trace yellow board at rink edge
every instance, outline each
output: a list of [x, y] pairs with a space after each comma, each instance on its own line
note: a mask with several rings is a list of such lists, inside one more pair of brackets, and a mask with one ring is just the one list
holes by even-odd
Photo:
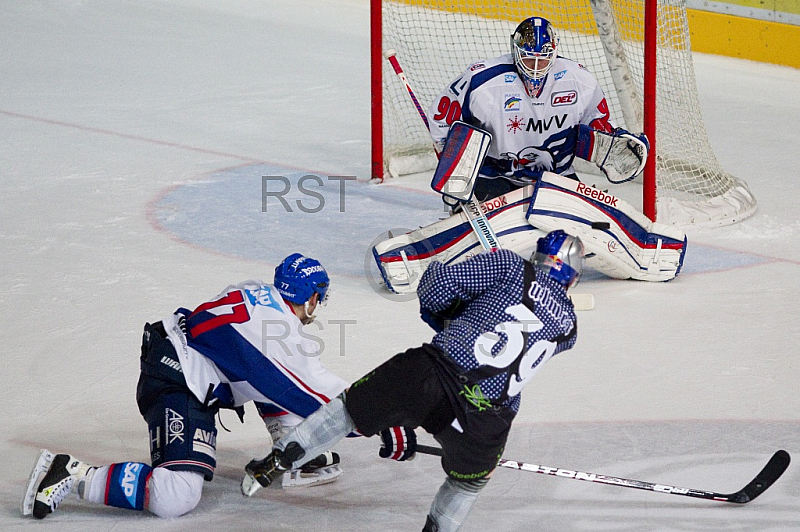
[[[726, 56], [800, 68], [800, 25], [788, 24], [696, 9], [686, 9], [692, 51]], [[396, 0], [401, 3], [439, 10], [470, 14], [482, 17], [517, 22], [531, 16], [543, 16], [560, 28], [568, 27], [571, 31], [594, 33], [593, 28], [576, 26], [582, 20], [592, 21], [592, 17], [580, 16], [584, 12], [590, 13], [591, 8], [588, 0], [511, 1], [507, 0]], [[762, 10], [770, 10], [795, 15], [800, 13], [800, 0], [716, 0], [717, 4], [728, 4]], [[643, 11], [644, 1], [613, 1], [616, 5], [626, 5], [631, 11]], [[636, 37], [642, 28], [619, 28], [624, 37]]]

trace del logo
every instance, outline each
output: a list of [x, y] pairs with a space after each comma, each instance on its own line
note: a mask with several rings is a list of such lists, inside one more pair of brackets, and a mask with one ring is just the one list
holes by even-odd
[[505, 84], [506, 83], [513, 83], [517, 78], [517, 76], [513, 74], [506, 74], [504, 77]]
[[125, 467], [122, 481], [121, 482], [121, 486], [125, 495], [128, 499], [132, 499], [136, 492], [136, 484], [138, 477], [138, 475], [141, 464], [129, 462]]
[[513, 112], [520, 111], [521, 107], [521, 98], [519, 94], [505, 94], [504, 112]]
[[576, 103], [577, 97], [577, 91], [565, 91], [561, 92], [553, 93], [551, 97], [551, 104], [553, 107], [558, 106], [572, 105]]
[[617, 206], [617, 198], [609, 194], [599, 190], [593, 187], [589, 187], [582, 183], [578, 183], [576, 190], [578, 193], [604, 204], [615, 207]]

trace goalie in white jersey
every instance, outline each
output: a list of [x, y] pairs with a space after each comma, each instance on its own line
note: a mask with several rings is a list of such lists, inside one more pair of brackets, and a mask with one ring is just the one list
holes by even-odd
[[[626, 167], [637, 171], [647, 149], [645, 138], [614, 127], [609, 121], [609, 109], [602, 89], [592, 74], [577, 62], [558, 56], [558, 38], [555, 28], [544, 18], [532, 17], [521, 22], [511, 37], [511, 53], [496, 58], [474, 63], [435, 99], [428, 113], [431, 119], [430, 130], [437, 152], [441, 152], [452, 124], [458, 119], [492, 134], [492, 142], [475, 187], [474, 196], [481, 201], [502, 195], [537, 180], [547, 171], [577, 179], [572, 163], [575, 156], [597, 163], [613, 183], [636, 175], [611, 175], [599, 163], [607, 166], [606, 156], [622, 159], [611, 164]], [[625, 133], [641, 142], [619, 143], [612, 155], [604, 151], [602, 161], [594, 161], [598, 154], [593, 154], [595, 135], [606, 134], [603, 140]]]
[[[141, 355], [141, 372], [137, 390], [137, 405], [149, 428], [151, 463], [123, 462], [94, 468], [72, 456], [42, 451], [30, 479], [21, 511], [41, 519], [51, 513], [70, 492], [92, 502], [134, 510], [147, 510], [161, 517], [176, 517], [193, 509], [200, 500], [204, 480], [211, 481], [216, 464], [216, 427], [214, 417], [220, 408], [231, 408], [243, 415], [242, 404], [254, 400], [276, 442], [284, 430], [300, 422], [343, 391], [347, 383], [323, 367], [318, 358], [320, 347], [301, 327], [314, 319], [316, 309], [325, 303], [330, 280], [320, 262], [297, 253], [288, 257], [276, 268], [274, 286], [253, 280], [226, 288], [220, 295], [191, 311], [182, 307], [158, 323], [145, 325]], [[307, 467], [293, 471], [288, 478], [290, 483], [303, 484], [329, 482], [341, 475], [338, 455], [327, 450]]]

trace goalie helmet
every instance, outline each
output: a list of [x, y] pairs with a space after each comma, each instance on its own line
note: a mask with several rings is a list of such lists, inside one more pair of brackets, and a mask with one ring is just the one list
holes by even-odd
[[540, 17], [531, 17], [520, 23], [511, 37], [511, 46], [517, 71], [522, 78], [528, 95], [532, 97], [537, 96], [544, 83], [546, 75], [552, 67], [557, 56], [558, 37], [555, 29], [549, 21]]
[[302, 305], [306, 303], [315, 293], [319, 293], [319, 303], [323, 305], [327, 302], [328, 291], [330, 282], [327, 272], [318, 261], [310, 257], [306, 257], [299, 253], [295, 253], [285, 258], [275, 269], [274, 286], [286, 300]]
[[572, 236], [560, 229], [551, 232], [538, 240], [536, 250], [531, 257], [531, 261], [535, 267], [547, 273], [566, 288], [574, 286], [579, 280], [584, 264], [584, 245], [579, 237]]

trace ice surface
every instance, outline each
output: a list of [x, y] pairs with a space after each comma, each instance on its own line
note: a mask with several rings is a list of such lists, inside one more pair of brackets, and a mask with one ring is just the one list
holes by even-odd
[[[122, 460], [148, 460], [146, 429], [134, 402], [141, 324], [215, 295], [229, 284], [253, 277], [270, 280], [276, 261], [296, 250], [315, 256], [328, 266], [333, 280], [332, 297], [314, 332], [324, 341], [323, 362], [347, 380], [354, 380], [396, 352], [431, 338], [414, 301], [393, 301], [365, 277], [371, 267], [366, 247], [383, 231], [419, 227], [442, 215], [423, 179], [398, 180], [380, 188], [363, 183], [369, 175], [368, 3], [364, 0], [297, 2], [200, 0], [85, 2], [60, 0], [0, 3], [0, 373], [5, 432], [0, 440], [0, 530], [418, 530], [444, 474], [434, 457], [420, 456], [408, 465], [378, 459], [375, 438], [344, 441], [338, 447], [346, 471], [340, 482], [308, 490], [264, 490], [252, 499], [242, 499], [237, 487], [245, 462], [265, 454], [268, 437], [253, 408], [242, 426], [231, 413], [223, 414], [217, 475], [193, 513], [172, 521], [70, 500], [41, 524], [20, 516], [18, 503], [39, 448], [69, 452], [98, 465]], [[506, 453], [507, 458], [719, 492], [741, 489], [777, 449], [800, 452], [800, 209], [797, 206], [797, 136], [792, 133], [800, 121], [800, 70], [696, 54], [696, 68], [703, 114], [715, 150], [725, 168], [746, 180], [760, 203], [755, 217], [731, 227], [692, 232], [683, 276], [665, 284], [612, 281], [592, 274], [578, 288], [596, 295], [596, 309], [580, 315], [580, 335], [575, 349], [550, 361], [525, 391]], [[464, 529], [590, 531], [800, 530], [796, 464], [760, 499], [743, 507], [591, 484], [500, 469], [480, 497]], [[324, 208], [311, 212], [287, 212], [274, 197], [262, 205], [262, 176], [282, 176], [294, 183], [308, 174], [323, 181]], [[354, 176], [363, 182], [347, 182], [342, 213], [338, 184], [328, 176]], [[300, 198], [307, 211], [320, 206], [313, 195]]]

